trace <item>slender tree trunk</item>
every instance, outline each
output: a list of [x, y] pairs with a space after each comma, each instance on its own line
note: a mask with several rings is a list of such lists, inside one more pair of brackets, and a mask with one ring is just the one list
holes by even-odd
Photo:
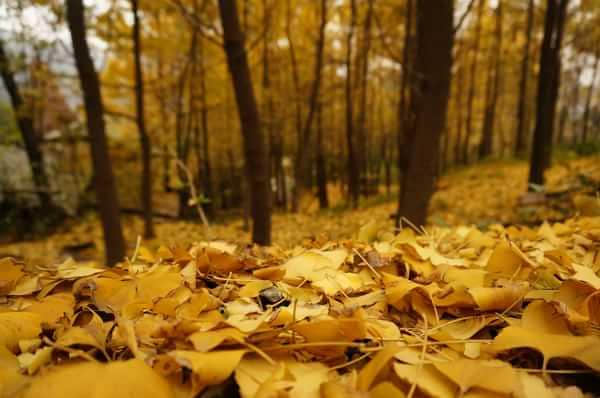
[[[454, 146], [454, 164], [458, 164], [461, 163], [462, 156], [463, 130], [464, 125], [463, 122], [463, 96], [464, 91], [463, 89], [465, 80], [464, 65], [458, 64], [456, 71], [456, 94], [455, 98], [456, 104], [456, 136]], [[456, 58], [458, 59], [462, 48], [458, 49]]]
[[348, 177], [348, 190], [351, 206], [355, 209], [358, 205], [360, 191], [359, 166], [357, 161], [355, 136], [354, 129], [354, 104], [352, 78], [353, 38], [356, 25], [356, 0], [351, 0], [351, 18], [346, 39], [346, 77], [345, 86], [346, 114], [346, 134], [348, 149], [347, 169]]
[[540, 57], [540, 70], [538, 79], [537, 111], [532, 150], [530, 161], [529, 184], [544, 185], [544, 172], [550, 165], [556, 105], [560, 83], [560, 74], [561, 62], [560, 53], [567, 10], [568, 0], [547, 0], [547, 6], [545, 18], [544, 33]]
[[262, 41], [263, 41], [263, 49], [262, 58], [263, 62], [262, 85], [262, 107], [263, 121], [268, 139], [270, 176], [275, 180], [275, 198], [273, 202], [277, 206], [281, 204], [281, 193], [279, 184], [280, 178], [279, 173], [280, 169], [277, 165], [276, 155], [278, 152], [278, 140], [276, 136], [280, 134], [275, 132], [275, 117], [272, 88], [271, 89], [270, 50], [269, 48], [271, 39], [271, 10], [266, 0], [262, 0], [263, 18], [263, 25], [264, 29]]
[[557, 142], [562, 145], [564, 143], [565, 133], [566, 124], [568, 116], [568, 109], [566, 105], [567, 104], [563, 104], [560, 111], [559, 118], [559, 126], [558, 137]]
[[368, 159], [369, 147], [368, 143], [367, 118], [368, 81], [369, 65], [369, 58], [371, 46], [371, 35], [373, 14], [374, 0], [368, 0], [362, 38], [362, 53], [359, 58], [360, 67], [357, 71], [359, 90], [358, 96], [359, 100], [358, 107], [357, 124], [357, 142], [358, 140], [357, 160], [359, 164], [359, 170], [360, 180], [365, 184], [364, 188], [364, 194], [368, 196]]
[[290, 57], [292, 73], [292, 80], [294, 91], [295, 118], [296, 134], [300, 137], [302, 133], [302, 109], [300, 99], [300, 81], [297, 61], [294, 42], [292, 34], [292, 9], [291, 0], [287, 0], [286, 19], [286, 34], [288, 41], [288, 46]]
[[486, 4], [486, 0], [479, 0], [475, 32], [475, 40], [472, 51], [472, 60], [469, 81], [469, 86], [467, 107], [466, 128], [465, 141], [463, 145], [462, 162], [465, 164], [469, 162], [469, 155], [471, 139], [474, 128], [473, 124], [474, 102], [476, 92], [477, 78], [478, 60], [481, 36], [483, 11]]
[[[170, 118], [167, 108], [167, 94], [164, 81], [165, 76], [164, 69], [164, 57], [162, 51], [157, 51], [157, 73], [160, 83], [157, 90], [153, 91], [156, 93], [156, 99], [159, 104], [159, 108], [162, 132], [161, 136], [164, 141], [160, 143], [162, 152], [161, 157], [162, 169], [162, 179], [161, 183], [164, 192], [169, 193], [171, 192], [170, 181], [170, 157], [168, 143], [168, 134], [170, 130], [169, 125]], [[156, 21], [157, 30], [161, 31], [162, 27], [161, 12], [158, 8], [153, 14]]]
[[252, 84], [248, 61], [244, 45], [244, 36], [240, 28], [235, 0], [219, 0], [219, 9], [224, 35], [224, 48], [226, 53], [229, 70], [233, 83], [242, 130], [246, 172], [249, 188], [253, 224], [252, 237], [254, 243], [268, 246], [271, 242], [271, 214], [268, 154], [260, 122], [260, 118]]
[[200, 118], [201, 116], [202, 146], [202, 174], [204, 196], [208, 199], [208, 203], [204, 205], [204, 207], [208, 217], [214, 217], [215, 211], [215, 204], [213, 188], [213, 180], [210, 151], [210, 137], [208, 123], [208, 106], [206, 80], [206, 62], [204, 48], [204, 41], [201, 36], [199, 42], [200, 68], [199, 72], [200, 76], [201, 94], [200, 92], [201, 109]]
[[588, 89], [587, 94], [584, 111], [582, 126], [582, 131], [581, 135], [582, 139], [582, 143], [586, 144], [588, 137], [589, 122], [590, 116], [591, 106], [593, 95], [595, 91], [595, 85], [597, 77], [599, 67], [600, 57], [600, 45], [597, 44], [597, 48], [595, 54], [595, 63], [594, 61], [592, 80]]
[[[188, 167], [188, 162], [191, 138], [193, 137], [194, 126], [197, 121], [196, 106], [196, 94], [195, 79], [190, 78], [196, 76], [197, 66], [197, 52], [199, 32], [193, 28], [188, 58], [179, 78], [177, 89], [178, 93], [176, 117], [176, 152], [178, 163], [177, 169], [182, 185], [178, 191], [179, 203], [179, 216], [182, 218], [191, 218], [195, 215], [192, 206], [190, 206], [191, 192], [190, 186], [193, 182], [188, 180], [187, 172], [180, 166]], [[184, 104], [187, 81], [189, 82], [188, 89], [188, 98], [187, 113]]]
[[572, 137], [572, 144], [582, 143], [582, 138], [580, 134], [579, 135], [578, 124], [577, 111], [579, 107], [580, 99], [580, 91], [579, 77], [582, 73], [583, 65], [579, 64], [575, 70], [574, 87], [573, 92], [573, 96], [572, 100], [570, 104], [570, 112]]
[[398, 114], [399, 126], [397, 144], [398, 167], [400, 179], [407, 165], [408, 151], [404, 144], [406, 140], [405, 136], [407, 135], [410, 128], [411, 116], [408, 107], [408, 92], [407, 88], [412, 66], [411, 65], [412, 54], [413, 32], [413, 19], [414, 15], [413, 6], [415, 0], [407, 0], [406, 4], [405, 19], [404, 23], [405, 27], [403, 47], [401, 76], [400, 87], [400, 96]]
[[451, 77], [453, 37], [453, 0], [438, 0], [434, 6], [430, 0], [417, 0], [417, 29], [416, 74], [419, 78], [413, 83], [411, 95], [411, 104], [415, 117], [415, 125], [409, 136], [410, 154], [407, 170], [403, 177], [400, 205], [398, 212], [401, 217], [405, 217], [417, 225], [425, 225], [429, 201], [433, 192], [438, 169], [439, 153], [439, 139], [446, 125], [446, 117]]
[[[414, 73], [415, 62], [414, 45], [416, 39], [413, 34], [413, 22], [415, 18], [415, 0], [407, 0], [406, 5], [404, 25], [405, 25], [402, 60], [399, 107], [398, 112], [399, 127], [397, 141], [398, 187], [399, 191], [398, 200], [398, 208], [401, 208], [402, 193], [404, 177], [408, 167], [410, 152], [409, 144], [411, 131], [414, 126], [414, 117], [408, 103], [410, 91], [408, 85], [409, 79]], [[396, 212], [395, 225], [397, 228], [400, 226], [401, 216], [399, 212]]]
[[527, 92], [528, 82], [530, 75], [530, 52], [534, 21], [534, 11], [535, 5], [534, 0], [528, 0], [526, 30], [526, 38], [521, 66], [521, 72], [519, 86], [519, 92], [517, 114], [517, 126], [515, 142], [515, 155], [520, 156], [526, 151], [527, 145], [527, 139], [528, 133], [526, 128], [527, 124], [526, 120], [527, 116]]
[[329, 202], [327, 188], [327, 172], [325, 156], [323, 145], [323, 123], [322, 119], [323, 105], [320, 101], [317, 108], [317, 141], [316, 167], [317, 183], [317, 194], [319, 201], [319, 205], [320, 209], [325, 209], [329, 207]]
[[14, 73], [10, 68], [9, 61], [4, 49], [4, 44], [0, 38], [0, 70], [3, 81], [10, 98], [14, 114], [17, 122], [29, 161], [36, 190], [42, 208], [48, 208], [51, 204], [51, 196], [49, 192], [49, 188], [48, 179], [44, 169], [43, 153], [40, 147], [38, 136], [35, 130], [33, 120], [29, 112], [23, 109], [25, 105], [14, 77]]
[[140, 193], [144, 220], [144, 238], [153, 238], [155, 235], [152, 214], [152, 182], [151, 159], [151, 142], [145, 126], [144, 101], [144, 91], [143, 74], [141, 60], [141, 50], [140, 27], [138, 11], [138, 0], [130, 0], [133, 14], [133, 49], [135, 68], [135, 85], [136, 107], [136, 119], [142, 158], [142, 180]]
[[76, 66], [84, 98], [84, 104], [87, 120], [88, 132], [90, 139], [92, 159], [95, 176], [94, 181], [99, 211], [103, 229], [107, 265], [111, 266], [122, 260], [125, 255], [125, 243], [122, 231], [119, 210], [119, 203], [108, 148], [103, 115], [103, 107], [99, 80], [90, 53], [86, 38], [86, 33], [83, 0], [66, 0], [67, 10], [67, 21], [71, 36]]
[[492, 57], [491, 58], [493, 61], [488, 69], [486, 101], [482, 134], [482, 140], [479, 149], [479, 159], [491, 156], [493, 148], [494, 128], [496, 111], [500, 89], [501, 70], [502, 64], [501, 60], [502, 46], [502, 30], [503, 22], [502, 1], [498, 0], [496, 12], [495, 35], [495, 39]]
[[298, 211], [299, 198], [303, 189], [305, 178], [304, 172], [306, 169], [306, 164], [311, 133], [314, 116], [317, 110], [321, 83], [323, 63], [323, 55], [325, 44], [325, 29], [327, 22], [327, 0], [320, 0], [320, 21], [318, 37], [316, 42], [314, 72], [311, 90], [309, 98], [307, 118], [302, 129], [302, 133], [298, 138], [296, 149], [296, 155], [294, 172], [295, 182], [295, 190], [293, 202], [293, 211]]

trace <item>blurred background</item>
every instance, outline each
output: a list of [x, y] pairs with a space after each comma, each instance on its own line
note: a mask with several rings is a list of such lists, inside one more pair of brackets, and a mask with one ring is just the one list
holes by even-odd
[[139, 235], [151, 246], [213, 238], [289, 246], [308, 240], [349, 238], [367, 222], [373, 230], [393, 230], [407, 220], [416, 225], [539, 225], [544, 221], [561, 221], [576, 214], [600, 216], [597, 195], [600, 184], [600, 75], [600, 1], [590, 0], [386, 0], [2, 0], [0, 12], [0, 254], [41, 259], [66, 257], [103, 259], [112, 264], [134, 248]]

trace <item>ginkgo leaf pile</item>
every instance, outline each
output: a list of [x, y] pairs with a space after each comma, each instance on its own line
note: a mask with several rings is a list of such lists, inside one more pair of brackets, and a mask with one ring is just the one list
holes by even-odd
[[222, 242], [204, 242], [186, 246], [161, 247], [155, 252], [139, 246], [132, 257], [111, 270], [91, 263], [68, 261], [56, 265], [34, 266], [6, 258], [0, 261], [0, 397], [159, 397], [208, 396], [216, 386], [226, 386], [241, 397], [397, 397], [407, 396], [456, 397], [578, 397], [599, 381], [600, 360], [600, 218], [579, 218], [534, 229], [495, 225], [485, 232], [472, 227], [432, 228], [418, 234], [407, 228], [394, 235], [378, 231], [373, 225], [363, 228], [357, 240], [331, 242], [319, 247], [300, 247], [285, 251], [275, 247], [240, 247]]

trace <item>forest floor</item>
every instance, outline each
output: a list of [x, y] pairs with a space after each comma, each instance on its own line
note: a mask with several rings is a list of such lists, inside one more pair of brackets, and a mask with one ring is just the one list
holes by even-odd
[[[139, 220], [125, 219], [130, 248], [127, 258], [112, 269], [91, 261], [54, 261], [65, 245], [90, 241], [101, 247], [99, 227], [91, 217], [48, 239], [2, 247], [0, 251], [22, 256], [24, 260], [0, 257], [0, 397], [112, 397], [151, 396], [161, 398], [205, 397], [376, 398], [400, 397], [479, 398], [589, 398], [597, 396], [600, 374], [600, 199], [597, 195], [600, 178], [600, 157], [558, 162], [548, 174], [548, 191], [525, 194], [526, 165], [519, 162], [492, 162], [458, 170], [440, 179], [431, 208], [430, 227], [418, 234], [408, 227], [392, 235], [393, 198], [375, 197], [365, 200], [359, 210], [336, 209], [296, 215], [275, 214], [273, 233], [276, 247], [249, 246], [241, 221], [214, 226], [209, 237], [201, 226], [182, 222], [157, 224], [158, 238], [138, 244]], [[200, 242], [212, 237], [231, 241]], [[86, 254], [97, 258], [99, 249]]]
[[[600, 180], [600, 156], [557, 161], [547, 174], [547, 194], [527, 194], [527, 164], [522, 161], [491, 161], [450, 171], [439, 180], [430, 207], [429, 224], [443, 226], [473, 225], [484, 229], [493, 224], [511, 225], [515, 224], [538, 225], [544, 220], [561, 221], [576, 214], [587, 215], [600, 215], [600, 200], [591, 195]], [[332, 209], [319, 210], [317, 200], [306, 198], [303, 212], [296, 214], [277, 211], [273, 217], [273, 243], [283, 248], [289, 248], [307, 241], [325, 242], [329, 240], [350, 239], [358, 235], [360, 227], [368, 223], [376, 225], [378, 230], [393, 232], [393, 215], [396, 210], [396, 187], [387, 195], [383, 186], [380, 194], [362, 199], [358, 209], [349, 209], [342, 200], [338, 187], [332, 187]], [[8, 255], [39, 263], [46, 263], [63, 259], [71, 255], [82, 260], [98, 259], [103, 257], [102, 234], [97, 216], [91, 214], [81, 219], [69, 223], [45, 239], [0, 245], [0, 257]], [[241, 218], [234, 218], [225, 223], [211, 224], [209, 231], [199, 222], [179, 221], [157, 218], [156, 223], [156, 239], [142, 241], [144, 246], [155, 249], [160, 245], [187, 244], [200, 241], [217, 239], [242, 244], [249, 242], [250, 236]], [[129, 252], [133, 252], [143, 228], [142, 219], [136, 216], [125, 216], [123, 221]]]

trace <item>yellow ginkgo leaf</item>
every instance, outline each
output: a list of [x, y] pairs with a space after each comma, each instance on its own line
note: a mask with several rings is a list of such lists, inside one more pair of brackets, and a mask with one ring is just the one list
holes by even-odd
[[459, 390], [456, 385], [440, 372], [432, 365], [410, 365], [395, 363], [394, 370], [397, 376], [409, 386], [415, 383], [417, 388], [429, 396], [435, 398], [454, 398]]
[[[10, 398], [18, 396], [18, 393], [26, 387], [30, 380], [30, 379], [22, 374], [17, 357], [6, 348], [0, 344], [0, 398]], [[0, 326], [0, 331], [2, 331], [2, 326]]]
[[503, 394], [510, 394], [518, 388], [518, 376], [516, 371], [508, 364], [504, 362], [495, 360], [481, 360], [461, 359], [449, 362], [436, 362], [432, 365], [440, 372], [459, 386], [460, 390], [464, 393], [473, 388], [479, 388]]
[[368, 391], [378, 375], [381, 371], [397, 353], [404, 348], [401, 344], [392, 344], [384, 346], [369, 362], [369, 363], [362, 368], [358, 376], [357, 385], [357, 389], [360, 391]]
[[138, 279], [136, 285], [137, 296], [141, 300], [149, 302], [154, 302], [161, 298], [166, 297], [171, 292], [181, 285], [183, 279], [180, 273], [171, 267], [161, 266], [149, 274], [145, 274]]
[[79, 263], [75, 262], [72, 258], [70, 258], [58, 265], [57, 270], [56, 276], [60, 279], [74, 279], [86, 277], [104, 272], [106, 269], [98, 268], [96, 264], [92, 262], [86, 263]]
[[30, 312], [39, 314], [43, 322], [50, 324], [54, 324], [61, 318], [65, 316], [70, 319], [73, 316], [75, 303], [75, 299], [73, 295], [69, 293], [58, 293], [45, 297], [42, 301], [33, 304], [25, 309]]
[[34, 379], [30, 387], [24, 394], [24, 398], [34, 398], [38, 397], [53, 398], [69, 397], [74, 398], [103, 398], [108, 397], [119, 398], [142, 397], [172, 398], [173, 393], [167, 381], [157, 374], [142, 361], [136, 360], [112, 362], [108, 364], [101, 364], [93, 362], [82, 363], [59, 366], [44, 374]]
[[[277, 364], [270, 363], [262, 359], [249, 357], [241, 361], [235, 372], [235, 378], [240, 388], [242, 398], [256, 398], [260, 392], [262, 397], [268, 397], [287, 392], [287, 396], [291, 398], [321, 398], [321, 386], [329, 380], [329, 369], [323, 364], [314, 362], [302, 363], [289, 359]], [[269, 388], [260, 388], [267, 382]], [[268, 392], [275, 394], [271, 395], [265, 394]]]
[[18, 356], [19, 366], [27, 371], [27, 374], [31, 375], [35, 373], [42, 366], [50, 362], [53, 350], [51, 346], [38, 349], [35, 353], [24, 353]]
[[491, 273], [494, 273], [507, 278], [516, 278], [520, 280], [526, 280], [531, 271], [530, 264], [518, 251], [515, 245], [511, 243], [502, 242], [497, 245], [487, 263], [486, 270]]
[[258, 296], [262, 290], [273, 286], [272, 282], [265, 280], [258, 280], [256, 281], [250, 282], [246, 284], [240, 289], [238, 293], [239, 297], [246, 298], [253, 298]]
[[495, 351], [499, 352], [516, 348], [531, 348], [540, 352], [544, 357], [545, 366], [551, 358], [569, 358], [574, 359], [596, 371], [600, 371], [600, 338], [596, 336], [571, 336], [555, 334], [549, 334], [514, 326], [508, 326], [495, 338], [491, 348]]
[[202, 331], [191, 334], [188, 338], [193, 345], [195, 350], [202, 352], [207, 352], [227, 341], [240, 342], [244, 342], [245, 334], [234, 328], [226, 328], [212, 331]]
[[104, 346], [103, 341], [99, 341], [91, 334], [87, 330], [80, 327], [70, 327], [56, 339], [56, 344], [59, 346], [66, 347], [76, 345], [88, 346], [97, 348], [104, 351]]
[[558, 311], [556, 303], [550, 303], [539, 300], [531, 302], [523, 312], [521, 319], [521, 327], [533, 331], [537, 331], [541, 333], [550, 334], [571, 335], [565, 314]]
[[21, 267], [17, 266], [11, 258], [4, 258], [0, 260], [0, 295], [5, 295], [12, 291], [24, 274]]
[[12, 352], [16, 352], [18, 348], [18, 344], [20, 340], [31, 339], [36, 338], [41, 332], [42, 317], [38, 313], [24, 312], [4, 312], [0, 314], [0, 347], [5, 347]]
[[511, 308], [518, 308], [518, 305], [523, 299], [529, 290], [528, 286], [521, 284], [514, 284], [514, 285], [502, 287], [482, 287], [470, 288], [468, 291], [473, 298], [479, 308], [484, 311], [502, 311]]
[[392, 398], [390, 397], [399, 398], [403, 398], [407, 395], [391, 382], [384, 382], [377, 384], [374, 388], [369, 391], [369, 397], [372, 398]]
[[40, 276], [26, 276], [21, 278], [14, 288], [9, 294], [11, 296], [23, 296], [31, 294], [40, 290], [41, 289], [40, 280]]
[[191, 370], [193, 374], [196, 389], [201, 390], [207, 386], [219, 384], [226, 380], [233, 372], [240, 362], [246, 351], [242, 350], [216, 351], [206, 353], [191, 351], [185, 351], [177, 350], [167, 354], [174, 359], [176, 363]]
[[555, 398], [556, 396], [552, 390], [548, 387], [547, 387], [542, 378], [529, 374], [525, 372], [519, 372], [519, 384], [518, 388], [515, 392], [515, 397], [520, 398]]
[[483, 315], [479, 316], [466, 317], [462, 319], [458, 319], [447, 321], [436, 326], [434, 330], [430, 332], [430, 335], [440, 341], [449, 340], [465, 340], [469, 339], [492, 322], [498, 318], [492, 315], [487, 316]]

